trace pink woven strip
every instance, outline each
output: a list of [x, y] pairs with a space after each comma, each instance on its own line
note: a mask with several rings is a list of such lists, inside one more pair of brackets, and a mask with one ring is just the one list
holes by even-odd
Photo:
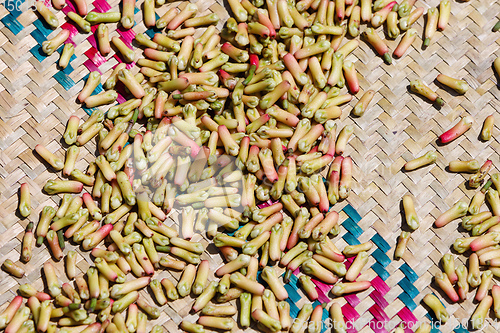
[[270, 206], [275, 203], [279, 201], [275, 201], [273, 202], [270, 198], [268, 201], [264, 202], [263, 203], [258, 205], [257, 207], [260, 209]]
[[381, 307], [376, 304], [374, 304], [369, 310], [372, 315], [377, 319], [377, 321], [387, 322], [390, 320], [389, 316], [385, 313]]
[[[348, 303], [346, 303], [342, 308], [342, 313], [344, 317], [346, 322], [354, 323], [358, 320], [360, 316], [358, 312]], [[350, 333], [354, 333], [358, 331], [353, 327], [355, 325], [348, 325], [348, 329], [349, 327], [351, 329], [347, 331]]]
[[106, 0], [95, 0], [93, 3], [94, 7], [93, 11], [102, 13], [105, 12], [109, 11], [112, 8]]
[[333, 285], [329, 285], [315, 279], [312, 279], [313, 283], [316, 285], [316, 289], [318, 293], [318, 300], [322, 303], [328, 303], [331, 299], [327, 296]]
[[120, 104], [125, 102], [127, 100], [120, 94], [119, 93], [116, 101]]
[[[124, 63], [123, 59], [120, 57], [122, 56], [115, 53], [113, 56], [119, 63]], [[126, 68], [128, 69], [131, 69], [135, 64], [135, 62], [130, 63], [126, 64]]]
[[385, 328], [385, 324], [384, 322], [380, 322], [375, 319], [374, 319], [370, 321], [369, 326], [375, 333], [389, 333]]
[[344, 298], [351, 306], [356, 307], [361, 301], [357, 295], [355, 294], [351, 294], [347, 295], [344, 295]]
[[414, 315], [410, 309], [406, 307], [404, 307], [399, 311], [397, 315], [405, 322], [408, 323], [412, 323], [414, 324], [418, 322], [417, 318]]
[[107, 60], [102, 56], [100, 54], [96, 48], [91, 48], [84, 53], [97, 67], [98, 67], [105, 63]]
[[93, 28], [93, 32], [87, 39], [87, 40], [91, 45], [94, 48], [98, 49], [97, 41], [94, 34], [94, 30]]
[[378, 276], [371, 281], [371, 283], [372, 287], [376, 290], [379, 291], [382, 296], [385, 296], [390, 289], [390, 287]]
[[75, 47], [76, 45], [77, 44], [73, 41], [73, 37], [78, 34], [78, 29], [72, 24], [68, 22], [65, 22], [61, 27], [61, 28], [69, 31], [71, 33], [66, 41], [67, 42], [71, 42]]
[[350, 266], [355, 259], [355, 257], [348, 257], [344, 262], [344, 263], [346, 267], [346, 269], [349, 269]]
[[375, 303], [383, 309], [384, 309], [390, 304], [385, 299], [381, 293], [377, 290], [373, 290], [373, 291], [374, 292], [370, 293], [370, 297], [375, 301]]
[[86, 67], [90, 72], [95, 71], [99, 72], [101, 75], [102, 73], [96, 65], [89, 59], [90, 60], [85, 61], [84, 64]]
[[128, 95], [123, 84], [121, 82], [117, 82], [119, 83], [115, 86], [115, 90], [118, 94], [117, 102], [122, 103], [126, 101], [126, 99], [122, 96], [126, 96]]
[[134, 39], [136, 34], [135, 33], [132, 29], [125, 29], [122, 27], [121, 27], [116, 30], [121, 37], [123, 41], [127, 44], [128, 47], [132, 49], [132, 42]]
[[66, 5], [61, 9], [66, 15], [70, 12], [76, 12], [76, 10], [73, 4], [70, 0], [67, 0], [66, 3]]

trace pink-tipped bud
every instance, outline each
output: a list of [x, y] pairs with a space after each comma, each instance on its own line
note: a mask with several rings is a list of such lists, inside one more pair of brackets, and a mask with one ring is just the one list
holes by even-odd
[[454, 140], [463, 134], [468, 130], [470, 129], [474, 121], [474, 119], [470, 116], [465, 116], [452, 128], [444, 133], [439, 137], [441, 142], [444, 144], [450, 142]]
[[442, 290], [448, 296], [452, 302], [457, 302], [459, 301], [459, 297], [455, 290], [454, 290], [453, 286], [447, 276], [447, 275], [440, 272], [438, 272], [435, 276], [435, 280], [438, 285]]

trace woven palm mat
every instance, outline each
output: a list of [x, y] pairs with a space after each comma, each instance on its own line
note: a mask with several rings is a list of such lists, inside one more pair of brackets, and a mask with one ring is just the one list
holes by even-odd
[[[435, 218], [459, 200], [472, 197], [475, 192], [465, 189], [463, 175], [445, 172], [448, 161], [476, 159], [481, 163], [489, 158], [498, 168], [500, 147], [498, 141], [500, 117], [496, 111], [500, 109], [498, 81], [492, 70], [492, 61], [500, 55], [499, 35], [491, 32], [492, 26], [497, 22], [500, 4], [488, 0], [452, 3], [452, 16], [445, 32], [437, 32], [427, 50], [421, 50], [422, 41], [419, 37], [404, 57], [387, 67], [365, 42], [348, 59], [355, 62], [359, 74], [361, 90], [373, 89], [377, 92], [368, 111], [362, 118], [353, 119], [348, 115], [361, 92], [343, 109], [342, 124], [352, 123], [355, 127], [355, 134], [346, 152], [355, 162], [353, 191], [347, 200], [352, 206], [338, 205], [335, 210], [344, 208], [342, 232], [336, 245], [341, 249], [347, 244], [372, 240], [376, 245], [363, 279], [372, 281], [375, 287], [352, 298], [340, 299], [346, 317], [365, 324], [357, 328], [359, 332], [386, 331], [366, 324], [371, 322], [402, 321], [429, 321], [428, 311], [420, 303], [424, 295], [433, 291], [443, 301], [452, 317], [449, 323], [439, 329], [443, 332], [465, 331], [456, 327], [460, 320], [468, 319], [476, 307], [472, 300], [475, 292], [469, 293], [469, 301], [449, 305], [431, 282], [442, 255], [450, 251], [450, 245], [459, 235], [456, 222], [437, 230], [432, 225]], [[56, 66], [59, 52], [47, 57], [39, 53], [40, 43], [58, 33], [46, 30], [27, 3], [25, 10], [9, 12], [0, 4], [0, 258], [18, 261], [24, 230], [30, 220], [36, 223], [44, 205], [57, 205], [60, 199], [44, 195], [41, 190], [46, 181], [55, 177], [32, 151], [39, 142], [60, 157], [64, 154], [60, 139], [70, 114], [85, 117], [85, 112], [75, 101], [90, 70], [100, 69], [104, 81], [120, 59], [112, 54], [105, 59], [96, 54], [91, 36], [77, 33], [73, 26], [71, 40], [75, 45], [75, 55], [67, 69], [61, 72]], [[43, 245], [34, 249], [33, 258], [25, 267], [28, 276], [17, 280], [0, 271], [0, 312], [15, 295], [19, 283], [32, 283], [37, 290], [42, 290], [41, 265], [52, 258]], [[413, 233], [403, 260], [391, 262], [402, 219], [400, 201], [405, 193], [414, 194], [421, 227]], [[161, 323], [168, 331], [178, 331], [177, 325], [183, 317], [195, 319], [188, 314], [193, 299], [187, 297], [162, 307], [162, 316], [151, 324]], [[476, 121], [465, 135], [445, 146], [438, 146], [435, 139], [465, 114], [471, 114]], [[425, 100], [408, 92], [408, 82], [419, 77], [445, 100], [445, 106], [438, 110]], [[472, 87], [463, 97], [433, 84], [438, 73], [465, 79]], [[437, 164], [408, 173], [400, 172], [404, 162], [432, 150], [438, 150]], [[29, 183], [32, 195], [32, 215], [22, 220], [16, 212], [19, 185], [24, 182]], [[484, 143], [477, 139], [484, 118], [495, 113], [497, 127], [491, 141]], [[197, 2], [201, 15], [214, 10], [221, 19], [218, 29], [228, 17], [227, 10], [213, 0]], [[90, 142], [81, 151], [76, 167], [83, 170], [94, 157], [95, 147]], [[88, 8], [102, 11], [117, 10], [119, 1], [96, 1]], [[214, 269], [223, 262], [212, 245], [204, 256]], [[77, 267], [83, 272], [87, 271], [91, 260], [88, 254], [76, 248], [79, 254]], [[110, 37], [117, 35], [128, 41], [134, 35], [110, 25]], [[134, 33], [146, 32], [140, 11], [136, 10]], [[416, 5], [426, 8], [438, 5], [438, 0], [418, 1]], [[55, 267], [62, 282], [66, 281], [63, 264], [58, 262]], [[172, 2], [156, 10], [160, 17], [170, 6], [176, 6], [181, 2]], [[159, 278], [168, 277], [178, 280], [180, 274], [165, 272], [159, 273]], [[422, 37], [424, 19], [420, 18], [414, 26]], [[299, 290], [297, 303], [299, 307], [306, 301]], [[388, 41], [389, 48], [393, 51], [399, 41]], [[56, 13], [60, 22], [65, 22], [63, 11]], [[207, 245], [208, 241], [197, 234], [195, 239]], [[491, 325], [484, 332], [496, 332]], [[67, 249], [75, 248], [68, 243]]]

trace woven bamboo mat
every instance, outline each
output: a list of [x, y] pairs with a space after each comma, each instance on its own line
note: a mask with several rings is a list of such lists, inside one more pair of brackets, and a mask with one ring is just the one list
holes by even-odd
[[[363, 275], [364, 279], [371, 280], [375, 288], [341, 301], [344, 311], [356, 321], [366, 323], [384, 321], [429, 321], [428, 312], [420, 303], [426, 293], [435, 292], [445, 304], [453, 319], [439, 330], [446, 332], [464, 332], [456, 327], [458, 320], [468, 319], [476, 307], [472, 300], [474, 293], [469, 293], [469, 301], [449, 305], [434, 288], [432, 277], [439, 268], [439, 261], [459, 234], [455, 222], [436, 230], [432, 225], [436, 217], [460, 199], [471, 198], [475, 192], [465, 189], [463, 176], [444, 171], [450, 160], [476, 158], [480, 163], [489, 158], [498, 167], [500, 108], [500, 91], [492, 67], [493, 60], [500, 55], [500, 35], [490, 31], [499, 18], [500, 4], [489, 0], [473, 0], [469, 2], [452, 2], [452, 16], [445, 32], [437, 32], [428, 49], [422, 50], [420, 36], [404, 57], [387, 67], [365, 42], [349, 58], [356, 63], [362, 91], [369, 89], [377, 91], [369, 110], [362, 118], [353, 119], [348, 115], [357, 98], [343, 108], [342, 124], [353, 123], [356, 137], [350, 141], [347, 154], [353, 157], [355, 185], [348, 201], [351, 206], [338, 205], [335, 209], [344, 208], [342, 232], [336, 245], [342, 249], [346, 244], [371, 240], [376, 244], [369, 263], [371, 267]], [[99, 69], [105, 80], [119, 60], [112, 55], [103, 60], [93, 52], [92, 37], [77, 33], [72, 36], [76, 56], [65, 71], [60, 72], [56, 66], [58, 52], [47, 58], [38, 52], [42, 41], [56, 33], [46, 30], [32, 11], [10, 12], [0, 4], [0, 258], [18, 261], [24, 229], [30, 221], [37, 222], [41, 209], [46, 205], [57, 205], [60, 201], [42, 194], [41, 189], [47, 180], [55, 177], [32, 151], [39, 142], [61, 157], [65, 154], [60, 141], [67, 120], [72, 113], [84, 118], [85, 112], [75, 101], [90, 70]], [[44, 288], [40, 276], [42, 263], [51, 259], [48, 250], [43, 247], [34, 249], [33, 258], [26, 267], [27, 276], [17, 281], [0, 270], [0, 312], [15, 294], [20, 283], [32, 283], [36, 289]], [[391, 261], [402, 220], [400, 201], [405, 193], [413, 194], [421, 225], [413, 235], [403, 260]], [[188, 313], [193, 300], [188, 297], [164, 306], [162, 316], [152, 324], [160, 323], [170, 332], [178, 331], [177, 325], [183, 317], [190, 318]], [[465, 135], [445, 146], [437, 146], [437, 136], [453, 125], [459, 116], [471, 114], [477, 121]], [[409, 81], [419, 77], [445, 100], [445, 106], [438, 110], [425, 100], [408, 92]], [[435, 85], [434, 80], [438, 73], [465, 79], [472, 87], [463, 97]], [[438, 150], [437, 164], [408, 173], [400, 172], [405, 162], [430, 150]], [[16, 212], [19, 184], [29, 182], [32, 195], [32, 215], [22, 220]], [[494, 113], [497, 125], [492, 140], [483, 144], [478, 138], [484, 118]], [[201, 13], [216, 11], [222, 22], [228, 18], [227, 10], [214, 0], [197, 1]], [[81, 151], [76, 167], [82, 170], [94, 156], [95, 148], [90, 142]], [[99, 1], [89, 4], [89, 9], [118, 10], [119, 1], [112, 0], [107, 3]], [[89, 266], [89, 255], [78, 250], [78, 266], [83, 273]], [[140, 11], [136, 11], [134, 33], [146, 32]], [[208, 259], [214, 269], [222, 262], [219, 255], [205, 253], [202, 259]], [[439, 0], [417, 1], [416, 5], [426, 8], [437, 5]], [[61, 262], [55, 266], [62, 281], [67, 279]], [[179, 5], [179, 0], [156, 10], [160, 16], [170, 7]], [[125, 34], [114, 26], [110, 30], [110, 36], [119, 35], [126, 40]], [[424, 19], [420, 18], [414, 26], [422, 37]], [[158, 276], [179, 279], [179, 274], [163, 272]], [[359, 327], [358, 332], [375, 331], [367, 325]], [[399, 39], [387, 43], [392, 51], [397, 45]], [[299, 290], [297, 306], [305, 302]], [[64, 12], [57, 12], [60, 22], [64, 22]], [[497, 332], [493, 327], [488, 326], [484, 332]]]

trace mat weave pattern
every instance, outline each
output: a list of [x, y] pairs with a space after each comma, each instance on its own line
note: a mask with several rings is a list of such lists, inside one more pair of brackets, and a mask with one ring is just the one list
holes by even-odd
[[[465, 188], [464, 176], [444, 171], [450, 161], [476, 159], [482, 164], [488, 157], [499, 168], [500, 91], [492, 67], [493, 60], [500, 55], [500, 34], [490, 31], [500, 17], [500, 3], [489, 0], [473, 0], [469, 2], [452, 2], [452, 16], [446, 31], [436, 33], [429, 48], [421, 49], [424, 19], [420, 18], [414, 26], [420, 35], [405, 56], [387, 66], [364, 41], [348, 58], [354, 62], [359, 75], [361, 90], [349, 105], [343, 107], [342, 124], [352, 123], [355, 127], [355, 135], [345, 153], [353, 158], [355, 183], [347, 205], [336, 205], [335, 210], [343, 208], [341, 233], [336, 244], [341, 249], [346, 245], [369, 241], [374, 242], [368, 268], [361, 278], [372, 281], [373, 287], [360, 294], [340, 299], [346, 318], [363, 324], [350, 332], [388, 332], [368, 323], [429, 321], [428, 311], [420, 303], [424, 295], [432, 291], [443, 301], [453, 318], [439, 330], [445, 332], [467, 332], [457, 326], [460, 320], [468, 319], [476, 307], [471, 292], [468, 301], [449, 305], [431, 282], [442, 255], [450, 251], [450, 246], [459, 235], [456, 222], [438, 230], [432, 226], [435, 218], [459, 200], [472, 197], [474, 192]], [[72, 34], [70, 38], [75, 46], [75, 54], [66, 70], [60, 71], [56, 66], [61, 50], [48, 57], [41, 53], [41, 43], [59, 32], [48, 29], [31, 10], [9, 11], [0, 4], [0, 258], [18, 261], [24, 229], [31, 220], [36, 223], [44, 205], [57, 205], [59, 201], [42, 193], [41, 189], [47, 180], [55, 177], [32, 150], [39, 142], [60, 157], [65, 153], [60, 140], [70, 114], [85, 117], [86, 110], [75, 102], [89, 71], [97, 70], [103, 74], [103, 83], [121, 59], [112, 53], [105, 59], [95, 49], [95, 39], [92, 34], [82, 34], [63, 17], [73, 6], [68, 0], [68, 6], [56, 16]], [[33, 258], [25, 267], [27, 275], [19, 281], [0, 271], [0, 312], [13, 297], [20, 283], [32, 283], [35, 288], [42, 289], [41, 265], [51, 259], [48, 250], [43, 246], [34, 249]], [[392, 260], [397, 237], [400, 233], [402, 219], [400, 201], [405, 193], [413, 194], [421, 225], [412, 235], [408, 250], [401, 261]], [[161, 324], [170, 332], [178, 332], [177, 326], [183, 317], [190, 318], [189, 310], [193, 302], [190, 296], [163, 306], [162, 316], [151, 324]], [[436, 137], [452, 126], [459, 117], [471, 114], [477, 121], [465, 135], [445, 146], [438, 146]], [[420, 77], [447, 102], [443, 108], [437, 109], [425, 100], [408, 92], [409, 81]], [[130, 45], [136, 33], [155, 34], [142, 25], [141, 0], [137, 4], [134, 29], [126, 32], [110, 24], [110, 37], [118, 36]], [[465, 79], [471, 87], [464, 97], [433, 83], [439, 73]], [[405, 162], [430, 150], [438, 151], [437, 163], [409, 173], [400, 172]], [[22, 220], [17, 212], [18, 190], [22, 182], [30, 183], [32, 198], [32, 215]], [[348, 114], [364, 90], [377, 91], [369, 109], [362, 118], [351, 119]], [[218, 29], [229, 16], [227, 10], [215, 0], [197, 1], [201, 15], [215, 11], [221, 19]], [[484, 118], [492, 113], [497, 123], [490, 142], [481, 142], [478, 138]], [[88, 4], [90, 10], [105, 12], [119, 10], [119, 0], [97, 0]], [[76, 167], [82, 170], [95, 155], [95, 145], [90, 143], [82, 147]], [[66, 248], [78, 251], [77, 267], [83, 272], [89, 267], [90, 255], [68, 244]], [[212, 244], [201, 258], [210, 260], [212, 270], [223, 263]], [[306, 297], [293, 286], [297, 279], [293, 277], [289, 292], [294, 304], [300, 308]], [[331, 299], [327, 286], [319, 284], [321, 303]], [[416, 6], [427, 8], [438, 5], [439, 0], [417, 1]], [[178, 6], [181, 2], [176, 0], [156, 10], [160, 17], [170, 6]], [[55, 265], [62, 282], [66, 278], [62, 262]], [[157, 278], [169, 277], [178, 280], [181, 275], [164, 271]], [[400, 38], [388, 42], [389, 48], [394, 51]], [[196, 239], [208, 246], [208, 241], [197, 234]], [[488, 326], [483, 332], [497, 332], [495, 328]]]

